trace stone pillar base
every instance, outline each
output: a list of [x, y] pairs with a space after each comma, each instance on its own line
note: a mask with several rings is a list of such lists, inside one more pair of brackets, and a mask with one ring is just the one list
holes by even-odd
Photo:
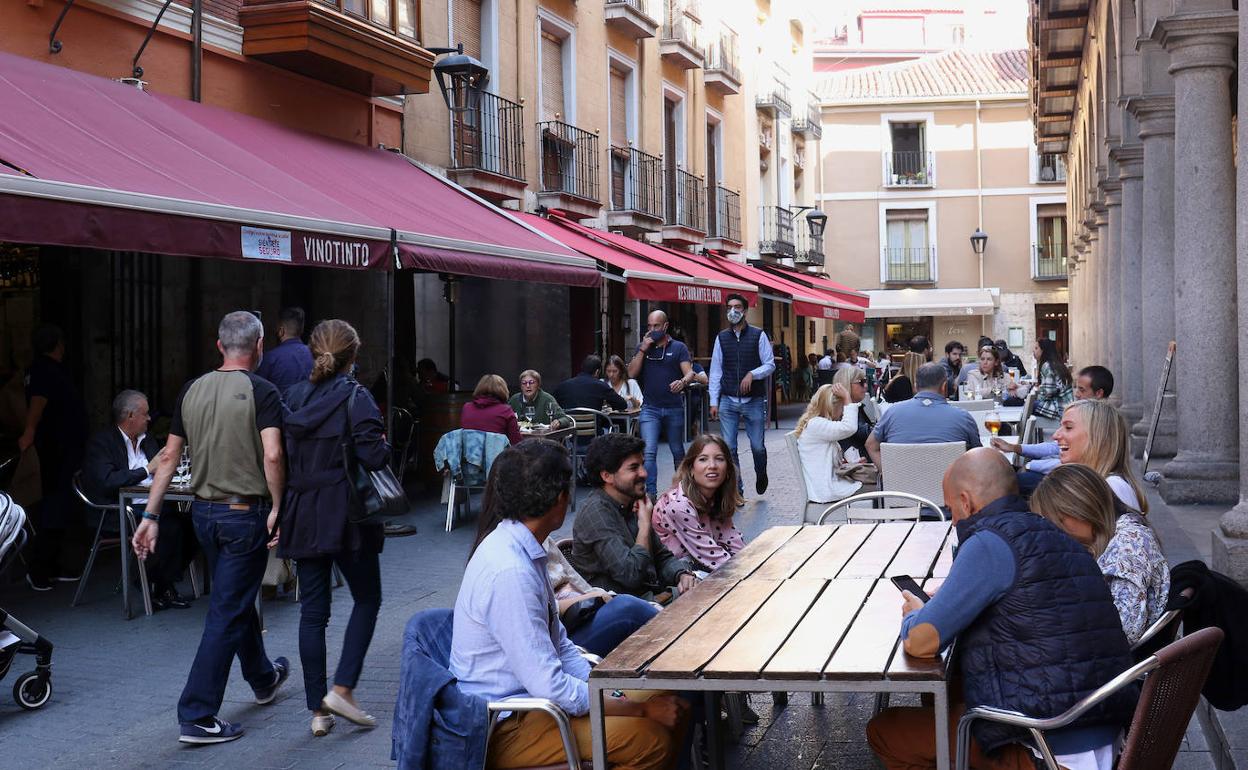
[[[1175, 395], [1168, 392], [1163, 398], [1162, 413], [1158, 425], [1150, 458], [1173, 458], [1177, 452], [1177, 425]], [[1131, 426], [1131, 443], [1133, 456], [1137, 458], [1142, 457], [1144, 446], [1150, 426], [1153, 406], [1151, 402], [1137, 422]]]
[[1144, 415], [1144, 410], [1142, 406], [1138, 404], [1125, 404], [1118, 409], [1126, 421], [1128, 426], [1131, 426], [1142, 420]]
[[1180, 454], [1160, 470], [1164, 477], [1160, 485], [1160, 493], [1166, 504], [1233, 504], [1239, 501], [1238, 463], [1214, 459], [1188, 452]]
[[1212, 531], [1212, 568], [1230, 577], [1243, 585], [1248, 585], [1248, 501], [1242, 501], [1223, 516], [1219, 526]]

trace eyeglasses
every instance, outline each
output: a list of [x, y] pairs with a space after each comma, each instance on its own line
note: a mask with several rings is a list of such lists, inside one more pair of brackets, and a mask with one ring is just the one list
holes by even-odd
[[536, 385], [538, 384], [537, 381], [529, 379], [531, 380], [522, 380], [520, 384], [523, 386]]

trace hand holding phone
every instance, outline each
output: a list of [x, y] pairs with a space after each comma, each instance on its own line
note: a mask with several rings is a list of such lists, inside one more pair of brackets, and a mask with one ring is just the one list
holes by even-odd
[[930, 600], [930, 596], [924, 592], [917, 582], [910, 575], [899, 575], [890, 577], [890, 581], [901, 591], [908, 591], [916, 598], [925, 604]]

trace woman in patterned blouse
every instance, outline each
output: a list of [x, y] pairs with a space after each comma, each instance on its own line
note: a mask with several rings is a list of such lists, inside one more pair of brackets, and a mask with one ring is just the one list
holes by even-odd
[[1032, 494], [1030, 501], [1031, 509], [1047, 518], [1089, 549], [1104, 574], [1128, 641], [1134, 645], [1148, 628], [1165, 612], [1169, 589], [1169, 568], [1155, 534], [1144, 515], [1123, 505], [1103, 478], [1094, 469], [1078, 464], [1063, 464], [1051, 472]]
[[733, 516], [739, 500], [736, 482], [736, 468], [727, 445], [719, 435], [703, 434], [693, 441], [673, 479], [673, 487], [658, 498], [652, 516], [652, 527], [662, 542], [677, 558], [688, 558], [702, 571], [709, 572], [718, 568], [744, 547], [742, 536], [733, 523]]

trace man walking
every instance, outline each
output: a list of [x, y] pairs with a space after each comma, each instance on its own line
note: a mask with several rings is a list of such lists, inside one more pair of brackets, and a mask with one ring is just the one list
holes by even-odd
[[244, 310], [227, 314], [219, 325], [217, 346], [224, 360], [221, 367], [186, 384], [177, 400], [165, 455], [155, 475], [143, 519], [132, 540], [136, 555], [144, 559], [155, 551], [158, 537], [161, 505], [183, 447], [189, 443], [192, 463], [193, 526], [209, 562], [213, 585], [202, 638], [178, 706], [182, 743], [217, 743], [240, 738], [244, 727], [217, 717], [235, 655], [259, 705], [271, 704], [290, 670], [285, 657], [270, 661], [265, 652], [260, 621], [254, 606], [266, 565], [267, 547], [276, 543], [275, 528], [285, 484], [285, 474], [281, 435], [284, 405], [275, 386], [253, 373], [263, 354], [263, 329], [258, 317]]
[[763, 330], [749, 325], [744, 318], [749, 303], [740, 294], [730, 294], [727, 299], [729, 328], [720, 332], [715, 341], [711, 362], [709, 392], [711, 417], [720, 419], [722, 435], [731, 450], [733, 461], [737, 466], [739, 491], [744, 491], [737, 445], [738, 427], [743, 419], [751, 448], [756, 476], [755, 490], [760, 496], [768, 488], [767, 459], [764, 437], [767, 415], [766, 381], [775, 369], [774, 357], [770, 341]]
[[297, 383], [307, 380], [312, 370], [313, 362], [309, 347], [301, 341], [306, 317], [304, 311], [298, 307], [287, 307], [280, 311], [277, 329], [278, 345], [266, 354], [255, 373], [277, 386], [279, 392], [284, 394], [288, 388]]
[[638, 423], [644, 444], [645, 489], [653, 501], [657, 496], [657, 446], [662, 431], [666, 432], [674, 468], [679, 466], [684, 456], [684, 406], [681, 394], [694, 379], [691, 357], [686, 346], [669, 335], [669, 322], [666, 313], [656, 309], [648, 317], [648, 330], [628, 364], [629, 377], [640, 381], [643, 397], [643, 404]]

